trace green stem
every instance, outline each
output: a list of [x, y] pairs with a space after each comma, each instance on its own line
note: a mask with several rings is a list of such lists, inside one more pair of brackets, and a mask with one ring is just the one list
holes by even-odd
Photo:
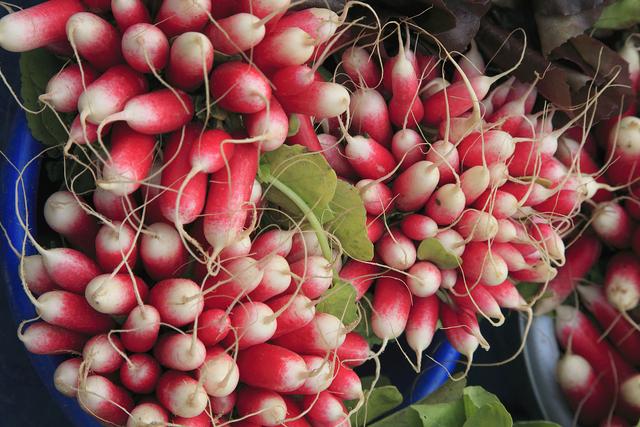
[[296, 193], [283, 183], [273, 176], [267, 176], [265, 180], [272, 185], [290, 199], [302, 212], [315, 232], [324, 257], [330, 262], [332, 262], [332, 253], [322, 225], [307, 203]]

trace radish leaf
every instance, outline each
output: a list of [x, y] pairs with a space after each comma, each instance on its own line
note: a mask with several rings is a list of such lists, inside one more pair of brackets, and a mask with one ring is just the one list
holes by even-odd
[[[356, 412], [351, 415], [351, 425], [357, 427], [369, 425], [371, 420], [375, 419], [398, 406], [402, 403], [403, 399], [402, 395], [395, 386], [389, 385], [374, 388], [371, 392], [365, 391], [366, 403]], [[350, 401], [345, 403], [349, 410], [353, 409], [358, 401]]]
[[417, 252], [417, 256], [419, 260], [432, 262], [442, 269], [450, 269], [458, 267], [462, 264], [462, 260], [456, 255], [443, 246], [439, 240], [435, 238], [429, 238], [422, 241], [419, 246]]
[[465, 416], [464, 405], [461, 399], [456, 401], [436, 404], [422, 404], [412, 405], [411, 408], [417, 415], [422, 423], [422, 427], [455, 426], [462, 426], [465, 422]]
[[356, 301], [357, 294], [354, 287], [350, 283], [336, 279], [330, 289], [323, 295], [322, 300], [316, 307], [317, 311], [331, 314], [342, 320], [343, 324], [348, 325], [358, 320], [358, 309]]

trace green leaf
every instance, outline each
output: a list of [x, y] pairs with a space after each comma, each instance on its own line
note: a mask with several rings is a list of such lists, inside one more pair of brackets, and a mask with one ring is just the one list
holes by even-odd
[[465, 422], [465, 416], [464, 405], [461, 399], [457, 399], [459, 400], [446, 403], [414, 405], [410, 406], [418, 415], [423, 427], [461, 427]]
[[326, 225], [328, 231], [330, 232], [339, 240], [343, 250], [349, 257], [364, 261], [369, 261], [373, 258], [374, 252], [374, 247], [367, 235], [366, 220], [366, 213], [363, 202], [356, 188], [345, 181], [338, 180], [335, 190], [335, 194], [329, 205], [329, 208], [335, 217]]
[[289, 116], [289, 125], [287, 137], [291, 137], [294, 136], [298, 133], [300, 126], [300, 120], [297, 114], [293, 114]]
[[358, 309], [356, 301], [357, 294], [355, 289], [350, 283], [336, 279], [330, 289], [323, 295], [322, 300], [316, 307], [317, 311], [331, 314], [342, 320], [343, 324], [348, 325], [358, 320]]
[[[48, 80], [62, 69], [63, 62], [44, 48], [22, 53], [20, 57], [21, 87], [21, 96], [24, 104], [27, 108], [37, 111], [41, 110], [43, 105], [38, 99], [41, 94], [45, 93]], [[51, 108], [47, 108], [37, 114], [26, 113], [27, 121], [31, 132], [35, 139], [47, 146], [61, 145], [67, 141], [69, 136]], [[63, 122], [68, 125], [73, 119], [73, 115], [58, 113]]]
[[[374, 388], [364, 405], [356, 412], [351, 415], [351, 422], [352, 426], [357, 427], [368, 425], [370, 421], [395, 408], [402, 403], [403, 397], [396, 387], [391, 385]], [[345, 403], [349, 411], [355, 407], [356, 401], [350, 401]], [[365, 396], [369, 393], [366, 391]]]
[[[327, 215], [327, 209], [336, 192], [337, 176], [321, 153], [312, 153], [300, 145], [284, 145], [276, 150], [262, 154], [259, 178], [268, 185], [270, 177], [274, 177], [299, 196], [319, 219], [324, 215]], [[265, 195], [268, 201], [275, 204], [288, 213], [298, 218], [302, 216], [302, 212], [292, 200], [272, 186], [268, 186]]]
[[539, 283], [523, 282], [516, 283], [516, 287], [521, 296], [526, 300], [524, 301], [530, 302], [533, 298], [539, 291], [541, 286]]
[[[361, 382], [362, 388], [363, 390], [367, 390], [371, 388], [372, 383], [375, 378], [374, 376], [369, 376], [361, 378]], [[379, 387], [390, 385], [392, 385], [391, 381], [388, 377], [384, 376], [380, 376], [376, 382], [376, 386]]]
[[498, 398], [498, 397], [479, 386], [469, 386], [464, 389], [463, 394], [463, 398], [466, 416], [468, 420], [483, 407], [489, 405], [499, 405], [506, 413], [506, 410]]
[[462, 264], [462, 260], [457, 255], [445, 248], [439, 240], [435, 238], [427, 238], [420, 243], [417, 252], [417, 256], [419, 260], [428, 261], [432, 262], [442, 269], [450, 269], [458, 267]]
[[445, 383], [439, 389], [417, 403], [420, 404], [431, 404], [448, 403], [463, 399], [463, 394], [466, 384], [466, 379], [463, 379], [455, 381], [450, 379]]
[[[370, 324], [369, 323], [369, 319], [371, 319], [372, 309], [369, 303], [365, 302], [361, 304], [360, 303], [359, 307], [361, 311], [361, 320], [358, 324], [353, 330], [355, 332], [361, 335], [366, 339], [370, 346], [381, 344], [382, 340], [376, 336], [373, 332]], [[367, 293], [364, 298], [371, 301], [372, 297], [372, 293]]]
[[639, 22], [640, 22], [640, 3], [636, 0], [618, 0], [605, 8], [599, 18], [595, 25], [596, 28], [607, 29], [622, 29], [630, 27]]
[[[562, 427], [558, 424], [553, 422], [547, 421], [522, 421], [518, 422], [514, 422], [513, 427]], [[640, 422], [639, 425], [640, 427]]]
[[513, 423], [512, 419], [510, 415], [501, 403], [497, 403], [485, 404], [485, 405], [477, 409], [472, 416], [467, 416], [467, 420], [463, 425], [463, 427], [512, 427]]

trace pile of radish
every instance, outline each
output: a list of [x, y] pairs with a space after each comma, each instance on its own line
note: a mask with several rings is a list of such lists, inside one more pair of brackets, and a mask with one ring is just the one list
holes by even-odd
[[[438, 327], [471, 366], [475, 350], [490, 347], [480, 332], [479, 319], [499, 327], [504, 321], [503, 308], [531, 313], [531, 306], [519, 294], [514, 282], [540, 283], [540, 296], [574, 262], [570, 255], [598, 258], [588, 234], [576, 241], [565, 256], [564, 238], [570, 234], [583, 202], [608, 200], [609, 188], [588, 158], [590, 140], [578, 130], [597, 97], [563, 127], [553, 126], [553, 109], [538, 101], [535, 84], [523, 83], [505, 73], [489, 76], [474, 44], [464, 56], [430, 54], [413, 47], [417, 38], [427, 36], [404, 22], [370, 25], [346, 16], [359, 2], [348, 4], [340, 14], [321, 8], [292, 10], [290, 0], [163, 0], [153, 12], [140, 0], [51, 0], [0, 18], [0, 47], [17, 53], [44, 47], [70, 60], [51, 80], [40, 100], [45, 107], [61, 113], [78, 112], [61, 144], [68, 161], [80, 162], [94, 176], [95, 188], [90, 195], [76, 193], [70, 176], [67, 189], [50, 195], [44, 207], [45, 222], [66, 241], [67, 247], [45, 248], [29, 235], [39, 254], [21, 258], [21, 278], [40, 318], [21, 327], [20, 337], [30, 351], [39, 354], [75, 353], [58, 367], [54, 381], [60, 393], [76, 397], [84, 409], [107, 424], [132, 426], [169, 425], [207, 426], [216, 424], [345, 426], [350, 420], [344, 401], [357, 401], [355, 412], [368, 397], [352, 368], [377, 357], [363, 335], [375, 335], [385, 345], [404, 334], [418, 369]], [[286, 170], [304, 162], [329, 168], [329, 179], [344, 194], [358, 194], [357, 202], [345, 207], [337, 200], [314, 200], [296, 190], [305, 176], [286, 186]], [[356, 306], [359, 319], [351, 321], [328, 303], [346, 282], [351, 293], [343, 307]], [[340, 218], [326, 219], [340, 210], [358, 220], [362, 230], [340, 229]], [[630, 228], [621, 236], [602, 220], [601, 232], [629, 243]], [[296, 151], [285, 167], [275, 168], [273, 161]], [[351, 250], [359, 232], [366, 238], [358, 254]], [[232, 116], [241, 126], [228, 126]]]

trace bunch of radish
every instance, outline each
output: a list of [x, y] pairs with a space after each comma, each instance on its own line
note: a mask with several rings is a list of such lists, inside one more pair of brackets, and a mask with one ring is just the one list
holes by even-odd
[[[586, 237], [566, 251], [562, 238], [569, 234], [584, 201], [597, 199], [608, 187], [600, 179], [598, 169], [590, 170], [575, 160], [590, 142], [586, 137], [569, 139], [570, 131], [595, 106], [596, 98], [563, 127], [553, 127], [553, 108], [540, 108], [535, 87], [501, 74], [490, 76], [474, 44], [464, 56], [435, 56], [411, 47], [416, 38], [402, 22], [378, 27], [347, 21], [348, 3], [341, 15], [322, 8], [290, 10], [290, 0], [162, 0], [154, 15], [141, 0], [53, 0], [0, 18], [0, 47], [17, 52], [46, 47], [71, 61], [51, 79], [39, 101], [56, 112], [78, 112], [61, 144], [68, 160], [80, 162], [96, 179], [90, 199], [74, 190], [72, 176], [66, 190], [51, 194], [44, 207], [45, 221], [69, 246], [46, 249], [29, 235], [39, 254], [21, 258], [22, 280], [40, 318], [19, 331], [28, 349], [36, 354], [76, 353], [58, 368], [54, 380], [57, 388], [105, 423], [119, 425], [208, 425], [231, 422], [258, 425], [342, 426], [350, 424], [344, 401], [355, 400], [359, 409], [366, 397], [354, 368], [375, 356], [366, 339], [340, 318], [316, 309], [338, 282], [352, 283], [367, 330], [385, 343], [404, 334], [419, 367], [440, 322], [450, 343], [471, 362], [476, 348], [490, 346], [480, 332], [479, 318], [499, 327], [504, 320], [502, 309], [532, 312], [513, 284], [517, 281], [540, 283], [540, 292], [571, 263], [570, 252], [594, 254]], [[300, 221], [266, 223], [264, 211], [279, 211], [279, 206], [263, 197], [272, 187], [260, 184], [262, 154], [279, 150], [284, 143], [322, 154], [339, 179], [352, 185], [366, 214], [368, 243], [376, 247], [372, 260], [353, 257], [317, 228], [323, 226], [310, 209]], [[242, 126], [231, 129], [221, 117], [237, 117]], [[335, 71], [330, 82], [319, 69], [324, 64]], [[398, 37], [396, 49], [382, 41]], [[563, 143], [575, 149], [567, 158]]]

